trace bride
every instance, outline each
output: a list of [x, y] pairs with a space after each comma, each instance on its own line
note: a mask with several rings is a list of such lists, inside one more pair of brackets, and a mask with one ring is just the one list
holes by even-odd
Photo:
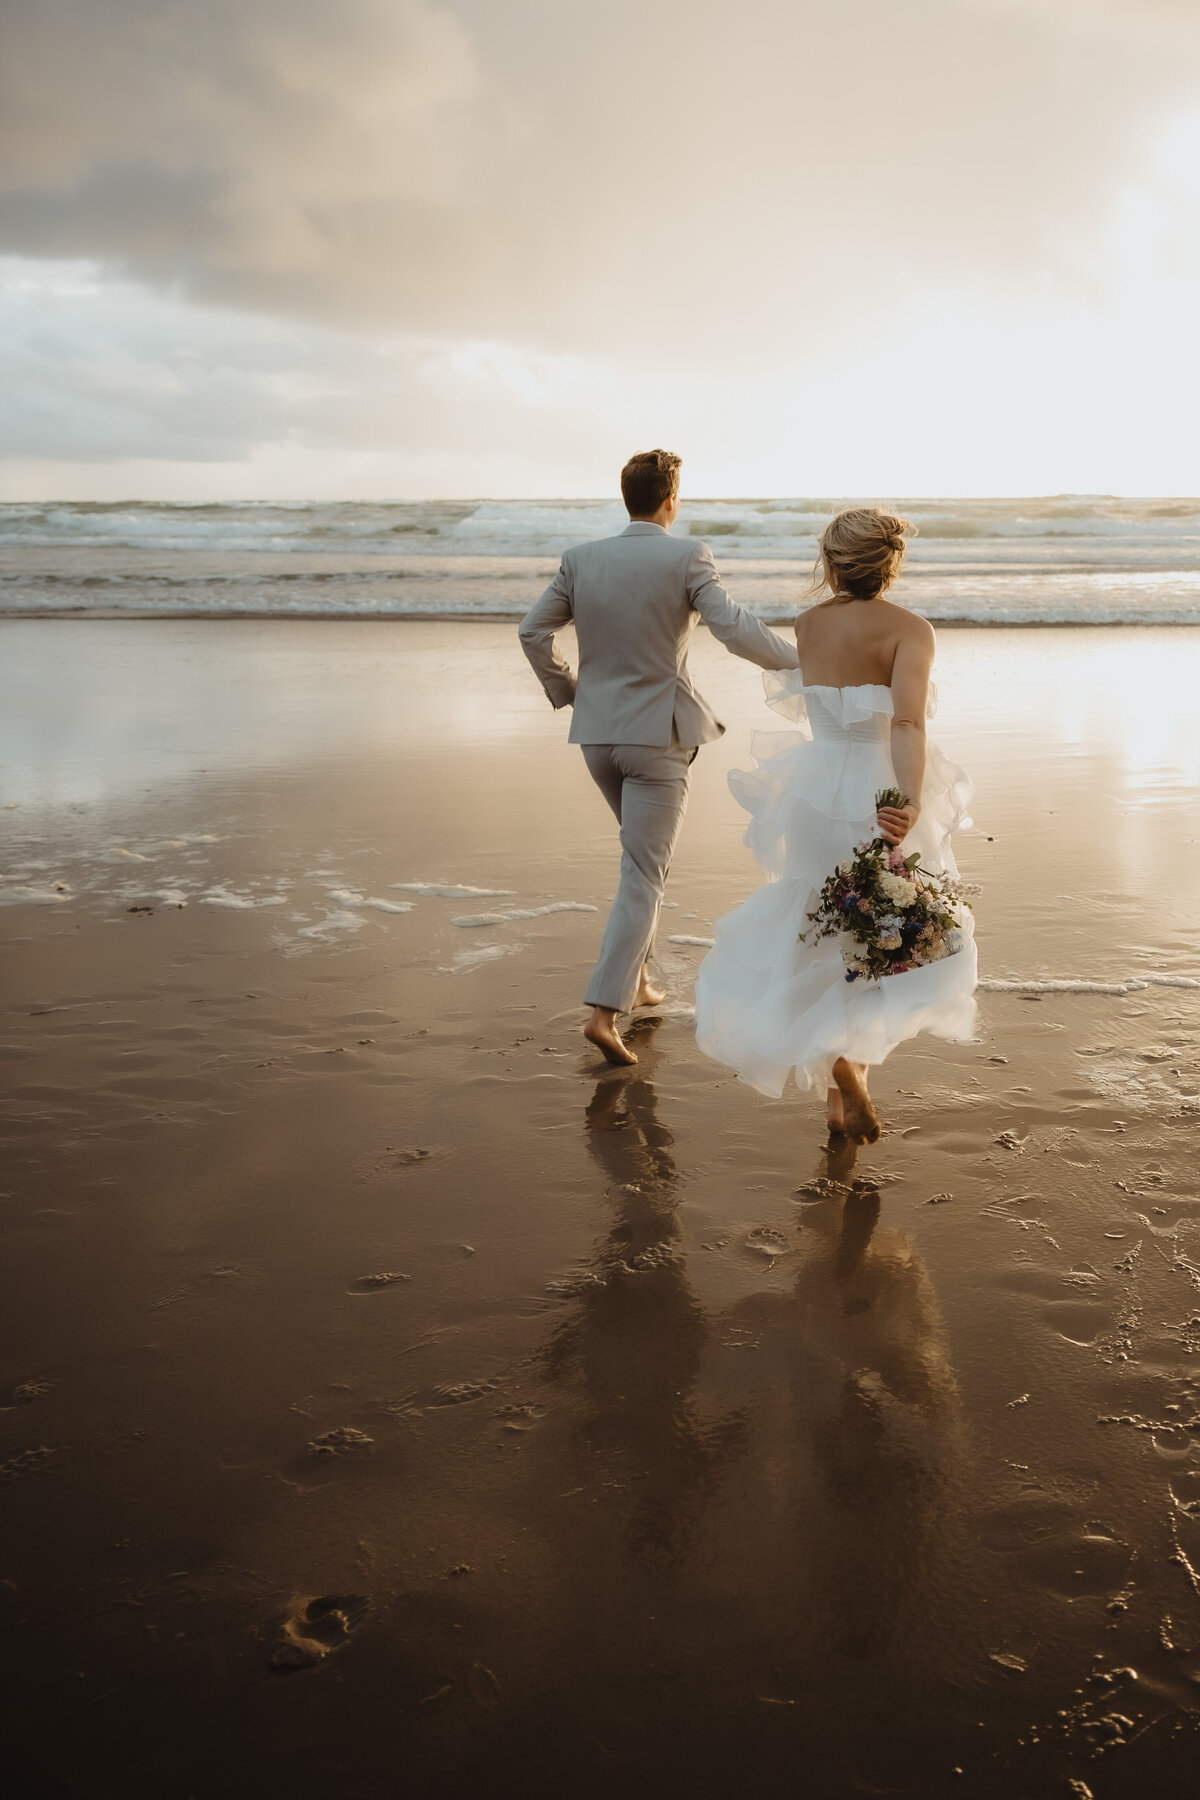
[[[943, 959], [874, 980], [848, 980], [836, 940], [802, 937], [824, 881], [858, 844], [877, 836], [920, 856], [921, 869], [957, 877], [949, 835], [964, 822], [972, 788], [967, 776], [926, 739], [926, 719], [933, 711], [934, 632], [927, 621], [883, 597], [899, 573], [911, 524], [874, 506], [838, 513], [823, 533], [811, 592], [829, 591], [795, 622], [800, 670], [764, 674], [767, 704], [800, 727], [792, 733], [757, 733], [751, 746], [758, 770], [730, 773], [730, 789], [752, 817], [745, 838], [769, 880], [716, 926], [715, 943], [699, 969], [695, 996], [699, 1048], [766, 1096], [781, 1097], [790, 1076], [800, 1088], [826, 1087], [828, 1127], [857, 1142], [875, 1142], [880, 1127], [868, 1090], [868, 1066], [882, 1063], [897, 1044], [925, 1030], [958, 1041], [974, 1035], [976, 958], [970, 910], [964, 909], [963, 948]], [[912, 798], [907, 806], [876, 808], [876, 794], [893, 785]]]

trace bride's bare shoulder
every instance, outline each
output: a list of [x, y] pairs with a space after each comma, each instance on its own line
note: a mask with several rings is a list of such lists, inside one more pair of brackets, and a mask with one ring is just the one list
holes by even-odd
[[897, 642], [933, 643], [935, 634], [932, 626], [927, 619], [905, 607], [881, 598], [874, 603], [885, 612], [889, 626], [895, 633]]
[[830, 599], [824, 599], [801, 609], [795, 619], [794, 626], [797, 636], [807, 629], [818, 616], [826, 615], [838, 609], [836, 603]]

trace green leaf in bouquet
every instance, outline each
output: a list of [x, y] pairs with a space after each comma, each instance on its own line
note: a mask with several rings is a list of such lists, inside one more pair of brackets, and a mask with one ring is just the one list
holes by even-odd
[[904, 865], [907, 870], [911, 871], [916, 868], [920, 860], [920, 853], [917, 852], [904, 859]]

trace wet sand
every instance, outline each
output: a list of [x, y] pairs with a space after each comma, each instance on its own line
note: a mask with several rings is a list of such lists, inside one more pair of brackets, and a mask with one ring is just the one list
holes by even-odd
[[977, 1044], [902, 1047], [875, 1080], [886, 1134], [854, 1163], [828, 1157], [815, 1103], [765, 1101], [696, 1054], [687, 1004], [701, 939], [755, 879], [724, 777], [766, 715], [756, 672], [701, 640], [693, 665], [731, 730], [701, 756], [662, 935], [668, 1006], [637, 1030], [638, 1068], [610, 1071], [578, 1039], [581, 995], [616, 870], [609, 818], [503, 625], [9, 622], [1, 634], [4, 1169], [0, 1181], [0, 1649], [15, 1792], [135, 1797], [484, 1795], [1125, 1796], [1191, 1791], [1200, 1704], [1200, 995], [1196, 924], [1199, 635], [1184, 630], [945, 631], [937, 738], [976, 778], [975, 827], [959, 839], [987, 980]]

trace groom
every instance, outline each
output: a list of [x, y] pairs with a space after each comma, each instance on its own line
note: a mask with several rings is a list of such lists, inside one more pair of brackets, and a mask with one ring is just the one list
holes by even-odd
[[[686, 808], [691, 766], [700, 745], [722, 736], [724, 727], [692, 685], [687, 666], [687, 647], [699, 617], [731, 652], [769, 669], [797, 668], [797, 650], [729, 599], [720, 582], [711, 552], [703, 542], [669, 536], [678, 514], [680, 457], [659, 449], [631, 456], [621, 473], [622, 494], [631, 522], [621, 534], [567, 549], [556, 577], [519, 626], [520, 641], [554, 708], [574, 706], [569, 740], [580, 745], [589, 771], [620, 824], [621, 877], [585, 1002], [593, 1009], [583, 1034], [614, 1064], [637, 1063], [616, 1027], [617, 1015], [666, 997], [651, 985], [647, 967], [670, 863]], [[556, 648], [554, 633], [574, 620], [580, 660], [576, 675]]]

